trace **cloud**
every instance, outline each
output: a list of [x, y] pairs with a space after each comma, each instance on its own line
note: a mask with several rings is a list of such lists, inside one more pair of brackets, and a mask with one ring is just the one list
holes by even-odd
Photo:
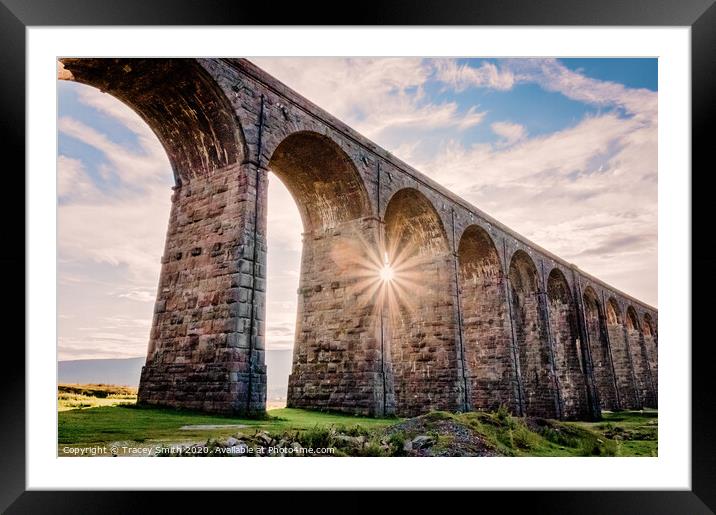
[[505, 145], [511, 145], [525, 137], [526, 133], [524, 126], [514, 123], [504, 121], [502, 122], [495, 122], [490, 125], [490, 127], [494, 133], [502, 138], [502, 143]]
[[70, 199], [86, 198], [97, 194], [96, 188], [90, 178], [88, 177], [83, 163], [79, 160], [60, 155], [57, 162], [57, 192], [58, 198], [62, 201], [66, 201]]
[[504, 61], [506, 67], [514, 74], [519, 82], [533, 82], [538, 84], [545, 90], [559, 93], [573, 100], [589, 104], [605, 106], [614, 105], [624, 108], [629, 114], [639, 117], [649, 118], [652, 122], [656, 122], [657, 100], [657, 94], [647, 89], [628, 88], [621, 84], [591, 78], [575, 71], [571, 70], [555, 59], [512, 59]]
[[159, 273], [159, 265], [169, 212], [170, 191], [161, 192], [154, 190], [140, 192], [133, 198], [129, 196], [122, 197], [100, 196], [97, 203], [75, 203], [59, 206], [58, 242], [60, 258], [72, 262], [87, 260], [127, 268], [126, 285], [128, 295], [139, 285], [151, 284], [155, 289]]
[[[170, 202], [172, 178], [171, 166], [161, 145], [150, 129], [137, 114], [116, 99], [86, 86], [74, 85], [79, 101], [110, 117], [138, 136], [136, 143], [120, 144], [104, 133], [70, 116], [63, 116], [58, 121], [58, 129], [63, 136], [72, 138], [97, 151], [104, 159], [96, 168], [95, 179], [87, 173], [87, 166], [78, 160], [61, 155], [58, 159], [59, 191], [60, 199], [73, 183], [72, 196], [60, 205], [58, 213], [59, 259], [73, 262], [88, 260], [127, 268], [126, 294], [131, 296], [136, 286], [149, 283], [154, 291], [158, 276], [158, 264], [161, 254]], [[111, 187], [98, 189], [99, 179], [110, 183]], [[148, 223], [155, 219], [163, 222]]]
[[481, 122], [485, 114], [472, 108], [463, 113], [456, 102], [431, 102], [425, 93], [424, 86], [434, 73], [433, 63], [429, 60], [411, 58], [251, 58], [253, 62], [329, 112], [370, 138], [387, 138], [388, 134], [407, 129], [424, 132], [444, 128], [468, 129]]
[[516, 84], [531, 83], [538, 84], [543, 90], [559, 93], [570, 99], [587, 104], [599, 106], [614, 106], [622, 108], [635, 117], [655, 123], [657, 110], [657, 93], [646, 89], [628, 88], [622, 84], [591, 78], [568, 68], [558, 60], [553, 58], [539, 58], [519, 59], [500, 59], [498, 65], [487, 61], [476, 67], [466, 64], [459, 65], [455, 60], [437, 60], [435, 66], [437, 79], [457, 91], [463, 91], [470, 88], [486, 88], [504, 91], [512, 89]]
[[515, 78], [512, 72], [508, 69], [501, 68], [490, 62], [484, 62], [478, 67], [471, 66], [467, 64], [460, 65], [454, 60], [435, 60], [435, 66], [437, 79], [449, 85], [453, 90], [458, 92], [463, 91], [471, 87], [483, 87], [500, 90], [508, 90], [512, 88], [515, 82]]
[[[125, 145], [121, 145], [111, 140], [108, 136], [72, 117], [65, 116], [58, 119], [58, 129], [60, 133], [77, 140], [101, 152], [107, 161], [103, 174], [115, 176], [126, 188], [141, 189], [146, 185], [159, 181], [163, 183], [167, 182], [166, 168], [168, 160], [165, 152], [156, 138], [148, 135], [140, 139], [138, 151]], [[147, 125], [146, 132], [152, 133]]]
[[95, 88], [87, 87], [81, 87], [77, 89], [77, 100], [81, 103], [92, 108], [106, 117], [119, 123], [139, 137], [141, 142], [141, 146], [146, 148], [155, 147], [158, 142], [152, 131], [136, 112], [126, 104], [118, 100], [111, 95], [99, 92]]
[[139, 302], [151, 302], [153, 303], [156, 299], [156, 289], [135, 289], [128, 292], [120, 293], [119, 292], [118, 297], [127, 299]]
[[111, 358], [117, 359], [138, 357], [146, 355], [147, 341], [146, 337], [140, 338], [128, 337], [122, 334], [115, 335], [99, 334], [95, 337], [92, 335], [81, 338], [58, 336], [58, 360], [94, 359]]

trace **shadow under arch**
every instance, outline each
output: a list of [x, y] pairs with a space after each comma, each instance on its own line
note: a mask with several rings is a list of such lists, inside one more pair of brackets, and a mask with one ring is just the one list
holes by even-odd
[[516, 372], [512, 355], [510, 326], [506, 300], [505, 277], [496, 247], [489, 233], [478, 225], [470, 225], [464, 231], [459, 241], [458, 252], [459, 287], [465, 355], [465, 364], [469, 385], [471, 409], [497, 410], [501, 405], [507, 406], [512, 412], [519, 413]]
[[209, 174], [213, 171], [242, 161], [246, 153], [242, 130], [230, 103], [219, 86], [196, 59], [130, 58], [60, 58], [59, 78], [92, 86], [115, 97], [133, 109], [146, 122], [156, 135], [166, 151], [174, 172], [175, 184], [179, 186], [197, 176]]
[[396, 414], [411, 416], [433, 409], [457, 410], [464, 406], [464, 381], [456, 328], [454, 269], [447, 238], [440, 216], [429, 199], [415, 188], [404, 188], [393, 194], [386, 207], [384, 220], [386, 256], [394, 271], [394, 277], [387, 285], [387, 306], [390, 324], [388, 337], [394, 384]]
[[508, 274], [512, 306], [512, 314], [523, 388], [526, 415], [554, 418], [558, 418], [558, 408], [555, 402], [555, 386], [551, 371], [551, 360], [548, 339], [544, 322], [541, 315], [540, 302], [538, 297], [539, 289], [538, 271], [531, 257], [524, 250], [517, 250], [511, 257]]
[[603, 324], [604, 312], [598, 296], [591, 286], [587, 286], [582, 292], [585, 321], [585, 326], [592, 362], [595, 385], [598, 393], [600, 408], [604, 410], [610, 410], [619, 409], [619, 399], [609, 345]]
[[560, 391], [564, 418], [581, 419], [589, 418], [590, 413], [587, 392], [587, 384], [582, 361], [575, 304], [568, 281], [561, 270], [553, 267], [547, 279], [547, 295], [549, 303], [550, 327], [554, 343], [555, 371], [559, 379]]
[[606, 326], [612, 353], [613, 365], [620, 396], [621, 409], [638, 409], [642, 407], [637, 391], [633, 360], [629, 347], [623, 319], [623, 314], [617, 300], [613, 297], [609, 297], [606, 302]]
[[365, 185], [363, 180], [349, 156], [329, 137], [311, 131], [300, 131], [291, 134], [282, 140], [274, 150], [268, 166], [287, 188], [295, 200], [301, 214], [305, 232], [335, 228], [343, 222], [371, 216], [371, 210]]
[[658, 389], [658, 361], [657, 357], [658, 353], [658, 344], [657, 335], [653, 319], [649, 313], [645, 313], [643, 317], [643, 334], [645, 346], [649, 361], [651, 377], [655, 396]]
[[646, 407], [656, 407], [657, 401], [656, 396], [656, 392], [654, 387], [646, 341], [641, 322], [634, 307], [630, 305], [627, 309], [626, 316], [626, 326], [628, 342], [631, 350], [634, 363], [634, 369], [638, 391], [642, 404]]

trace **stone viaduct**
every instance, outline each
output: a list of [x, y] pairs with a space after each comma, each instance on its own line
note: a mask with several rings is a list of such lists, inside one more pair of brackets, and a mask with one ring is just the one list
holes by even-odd
[[[379, 147], [244, 59], [111, 59], [61, 58], [60, 78], [92, 85], [128, 104], [148, 123], [164, 146], [173, 168], [175, 184], [146, 363], [141, 374], [139, 402], [234, 414], [256, 414], [266, 410], [265, 326], [267, 181], [270, 170], [288, 187], [298, 205], [304, 228], [298, 309], [292, 370], [289, 380], [288, 405], [377, 416], [392, 414], [410, 416], [432, 409], [463, 411], [508, 407], [514, 414], [569, 419], [595, 419], [604, 410], [657, 406], [657, 310], [615, 289], [527, 240]], [[395, 279], [387, 283], [379, 281], [384, 258], [395, 265]]]

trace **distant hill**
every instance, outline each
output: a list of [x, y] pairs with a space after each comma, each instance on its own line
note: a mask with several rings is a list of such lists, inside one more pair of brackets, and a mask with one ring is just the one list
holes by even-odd
[[[141, 369], [145, 362], [145, 357], [123, 359], [95, 359], [58, 361], [58, 383], [103, 384], [109, 384], [138, 387]], [[292, 350], [268, 350], [266, 354], [266, 362], [268, 373], [268, 386], [267, 396], [269, 400], [282, 400], [286, 398], [288, 379], [291, 367]]]
[[103, 384], [111, 384], [138, 387], [141, 369], [145, 362], [144, 357], [123, 359], [94, 359], [63, 361], [58, 362], [58, 383]]

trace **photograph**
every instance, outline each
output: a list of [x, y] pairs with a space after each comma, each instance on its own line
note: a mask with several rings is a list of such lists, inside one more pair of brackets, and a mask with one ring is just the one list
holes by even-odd
[[659, 57], [412, 57], [256, 57], [90, 57], [73, 55], [56, 57], [57, 127], [56, 181], [57, 409], [57, 457], [386, 457], [534, 457], [655, 458], [659, 456], [658, 285]]

